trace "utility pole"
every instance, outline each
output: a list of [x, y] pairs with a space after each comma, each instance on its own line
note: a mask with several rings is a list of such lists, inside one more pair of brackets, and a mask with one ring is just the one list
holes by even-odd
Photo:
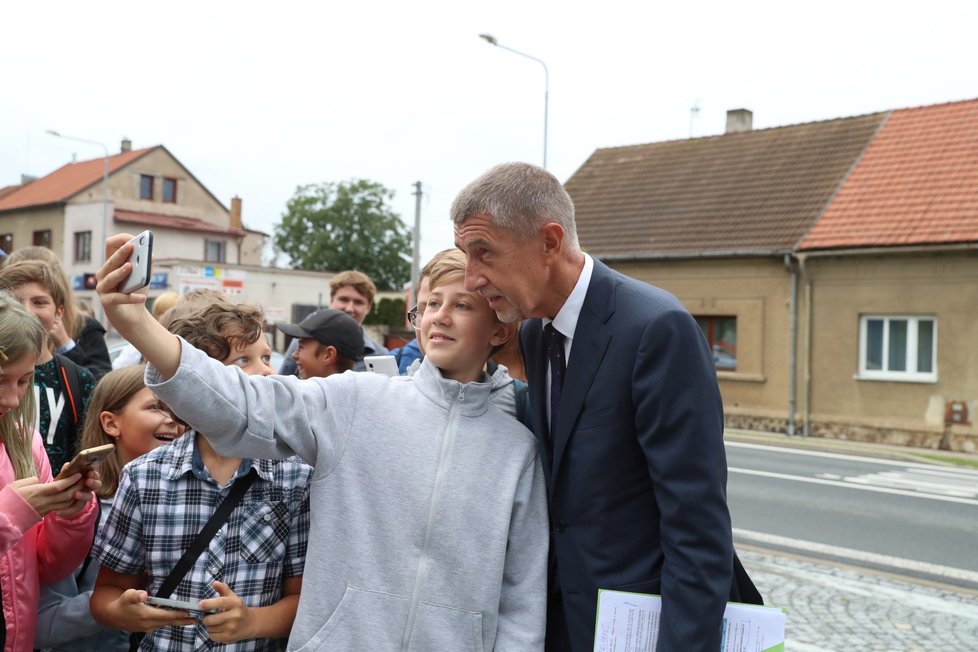
[[411, 288], [412, 300], [416, 305], [420, 271], [420, 226], [421, 214], [422, 182], [418, 181], [414, 183], [416, 203], [415, 210], [415, 218], [413, 236], [413, 254], [411, 278]]

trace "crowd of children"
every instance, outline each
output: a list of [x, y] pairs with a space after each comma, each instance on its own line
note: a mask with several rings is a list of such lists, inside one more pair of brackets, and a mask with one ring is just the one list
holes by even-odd
[[[514, 341], [514, 326], [500, 323], [484, 298], [464, 290], [464, 255], [454, 249], [439, 253], [423, 272], [423, 287], [410, 320], [417, 330], [416, 357], [397, 378], [351, 371], [369, 347], [360, 324], [367, 308], [354, 302], [364, 281], [358, 273], [331, 290], [346, 302], [279, 329], [296, 338], [297, 376], [274, 374], [261, 310], [211, 293], [167, 297], [149, 312], [143, 295], [116, 291], [129, 272], [127, 235], [111, 237], [97, 289], [108, 319], [132, 347], [110, 372], [101, 335], [83, 322], [57, 259], [34, 250], [0, 268], [0, 617], [0, 651], [230, 650], [543, 650], [549, 535], [544, 480], [533, 436], [514, 416], [526, 421], [526, 386], [493, 361]], [[96, 473], [52, 477], [77, 451], [110, 443], [116, 447]], [[181, 601], [180, 609], [158, 606], [159, 598]]]

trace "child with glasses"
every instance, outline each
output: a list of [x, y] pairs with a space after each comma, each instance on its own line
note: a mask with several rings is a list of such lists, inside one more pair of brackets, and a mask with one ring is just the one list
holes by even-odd
[[128, 235], [116, 235], [108, 241], [108, 260], [98, 274], [100, 298], [113, 325], [151, 362], [146, 383], [189, 424], [203, 432], [223, 454], [281, 458], [296, 454], [315, 468], [311, 490], [312, 531], [303, 577], [316, 590], [302, 593], [289, 644], [290, 649], [326, 650], [543, 650], [549, 531], [543, 473], [532, 434], [510, 416], [489, 404], [490, 383], [482, 368], [495, 347], [511, 337], [510, 327], [498, 321], [485, 299], [464, 289], [464, 262], [433, 269], [420, 334], [427, 356], [415, 376], [390, 378], [378, 374], [346, 373], [305, 380], [285, 376], [249, 377], [226, 368], [159, 327], [141, 306], [142, 297], [116, 291], [130, 272]]

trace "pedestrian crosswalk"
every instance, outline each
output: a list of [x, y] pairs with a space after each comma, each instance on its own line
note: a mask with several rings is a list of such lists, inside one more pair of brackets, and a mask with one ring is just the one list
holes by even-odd
[[935, 469], [906, 468], [902, 469], [881, 471], [852, 476], [839, 476], [831, 474], [820, 474], [816, 477], [838, 480], [853, 484], [917, 492], [926, 494], [964, 498], [978, 498], [978, 477], [973, 473], [960, 472], [953, 469]]

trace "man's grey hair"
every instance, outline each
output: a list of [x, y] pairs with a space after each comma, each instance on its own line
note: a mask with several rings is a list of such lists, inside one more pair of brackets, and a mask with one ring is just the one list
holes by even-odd
[[488, 216], [493, 224], [528, 238], [534, 236], [542, 226], [548, 223], [558, 223], [564, 230], [564, 246], [575, 251], [579, 250], [573, 202], [561, 183], [551, 174], [544, 169], [527, 163], [504, 163], [491, 168], [465, 187], [456, 197], [451, 206], [451, 218], [456, 227], [460, 227], [469, 218], [480, 214]]

